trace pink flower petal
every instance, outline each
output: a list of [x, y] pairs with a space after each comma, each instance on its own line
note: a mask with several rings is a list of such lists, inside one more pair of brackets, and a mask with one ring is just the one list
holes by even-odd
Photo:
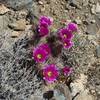
[[75, 32], [78, 31], [78, 27], [77, 24], [71, 22], [71, 23], [68, 24], [67, 29], [71, 31], [71, 32]]
[[46, 43], [44, 44], [39, 45], [39, 48], [44, 49], [47, 53], [48, 55], [51, 54], [51, 50], [48, 44]]
[[49, 31], [50, 30], [46, 27], [41, 26], [39, 29], [39, 34], [40, 36], [44, 36], [48, 35]]
[[53, 22], [53, 19], [49, 17], [43, 16], [41, 16], [40, 19], [40, 23], [45, 22], [48, 24], [49, 27]]

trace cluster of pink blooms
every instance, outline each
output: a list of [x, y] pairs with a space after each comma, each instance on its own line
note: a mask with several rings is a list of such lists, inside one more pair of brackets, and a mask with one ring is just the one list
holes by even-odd
[[[74, 23], [69, 23], [67, 26], [67, 27], [61, 29], [57, 32], [60, 39], [64, 48], [68, 48], [68, 49], [72, 47], [73, 45], [73, 41], [72, 43], [73, 36], [74, 38], [73, 32], [77, 31], [78, 29], [77, 25]], [[42, 63], [46, 61], [49, 57], [51, 53], [51, 48], [50, 48], [48, 43], [44, 43], [39, 45], [33, 50], [33, 59], [38, 63]], [[59, 75], [60, 71], [56, 65], [54, 64], [48, 64], [50, 65], [46, 65], [42, 70], [43, 70], [43, 79], [48, 82], [51, 83], [57, 80], [60, 74]], [[47, 36], [49, 33], [49, 28], [52, 24], [53, 23], [53, 19], [49, 17], [43, 16], [42, 16], [39, 21], [38, 29], [39, 35], [40, 37]], [[63, 73], [63, 75], [68, 76], [72, 73], [72, 68], [71, 68], [67, 66], [66, 66], [62, 69], [61, 69]]]
[[53, 19], [49, 17], [44, 16], [40, 16], [42, 17], [40, 18], [38, 28], [39, 36], [44, 37], [42, 36], [47, 36], [49, 33], [49, 28], [52, 24], [53, 23]]
[[[54, 64], [49, 64], [51, 65], [46, 65], [43, 69], [43, 77], [44, 75], [43, 79], [48, 82], [51, 83], [55, 81], [57, 81], [58, 78], [60, 74], [60, 69], [58, 69], [58, 67]], [[71, 68], [67, 66], [66, 66], [62, 69], [61, 69], [64, 75], [65, 76], [69, 76], [72, 72], [72, 68]]]
[[74, 23], [69, 23], [67, 27], [63, 28], [58, 31], [58, 35], [61, 40], [61, 41], [63, 45], [63, 47], [68, 49], [71, 48], [74, 44], [72, 41], [72, 40], [74, 36], [73, 32], [76, 32], [78, 29], [77, 25]]

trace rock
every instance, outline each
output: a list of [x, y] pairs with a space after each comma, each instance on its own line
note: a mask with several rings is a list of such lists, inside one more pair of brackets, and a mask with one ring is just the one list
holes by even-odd
[[80, 79], [77, 79], [72, 83], [70, 85], [72, 92], [72, 94], [73, 98], [76, 94], [82, 92], [80, 91], [84, 91], [85, 87], [84, 85], [87, 81], [87, 76], [86, 76], [83, 74], [81, 74], [79, 78]]
[[95, 20], [94, 20], [89, 21], [93, 24], [97, 21]]
[[91, 12], [93, 14], [97, 13], [95, 11], [95, 5], [92, 5]]
[[82, 23], [82, 21], [78, 18], [79, 19], [75, 19], [75, 22], [79, 25], [83, 24]]
[[19, 37], [20, 33], [21, 32], [14, 31], [11, 33], [11, 37], [14, 38]]
[[89, 94], [89, 90], [85, 88], [86, 86], [85, 85], [87, 82], [87, 76], [83, 74], [80, 74], [80, 75], [79, 79], [77, 79], [72, 83], [70, 85], [72, 92], [73, 100], [95, 100], [93, 96]]
[[87, 90], [86, 90], [82, 92], [73, 99], [76, 100], [95, 100], [94, 97], [93, 97], [90, 95], [89, 95]]
[[55, 100], [65, 100], [65, 98], [64, 94], [60, 94], [57, 90], [54, 90], [54, 95], [55, 93], [54, 97], [55, 95]]
[[41, 5], [43, 5], [43, 2], [41, 1], [37, 2]]
[[83, 6], [87, 6], [89, 1], [90, 0], [83, 0]]
[[9, 24], [9, 27], [17, 31], [24, 31], [26, 27], [26, 21], [23, 19], [21, 19], [19, 20], [14, 23]]
[[96, 47], [96, 54], [99, 59], [100, 57], [100, 45]]
[[51, 90], [52, 91], [48, 91], [43, 94], [43, 98], [46, 99], [50, 99], [54, 96], [54, 92]]
[[95, 0], [89, 0], [89, 3], [94, 4], [95, 2]]
[[97, 14], [96, 14], [99, 20], [100, 20], [100, 13], [99, 13]]
[[93, 14], [100, 14], [100, 4], [98, 2], [96, 5], [92, 5], [91, 12]]
[[97, 33], [98, 29], [96, 25], [97, 24], [89, 24], [88, 26], [87, 24], [86, 34], [96, 35], [95, 34]]
[[98, 27], [99, 30], [100, 22], [100, 15], [96, 16], [95, 17], [96, 23]]
[[55, 90], [54, 88], [54, 96], [55, 100], [72, 100], [71, 92], [70, 91], [68, 87], [64, 84], [60, 84], [58, 85], [57, 86]]
[[96, 13], [100, 13], [100, 4], [98, 3], [97, 2], [96, 9]]
[[78, 0], [70, 0], [70, 5], [74, 7], [78, 8], [79, 4], [77, 1]]
[[8, 12], [9, 11], [11, 11], [9, 9], [2, 4], [0, 4], [0, 15], [2, 15]]
[[15, 10], [24, 9], [22, 8], [27, 8], [31, 7], [31, 6], [33, 2], [33, 0], [4, 0], [7, 5]]

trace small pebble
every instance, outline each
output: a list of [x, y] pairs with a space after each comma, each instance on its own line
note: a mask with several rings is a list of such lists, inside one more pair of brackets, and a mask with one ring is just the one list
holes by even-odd
[[90, 20], [92, 21], [90, 22], [94, 24], [96, 21], [94, 20]]
[[79, 19], [76, 19], [75, 22], [79, 25], [83, 24], [81, 23], [83, 22]]
[[37, 2], [41, 5], [43, 5], [43, 2], [41, 1]]
[[93, 5], [91, 9], [91, 13], [94, 14], [95, 14], [95, 5]]
[[96, 54], [99, 59], [100, 57], [100, 45], [96, 47]]
[[100, 13], [100, 4], [98, 3], [97, 2], [96, 9], [96, 13]]

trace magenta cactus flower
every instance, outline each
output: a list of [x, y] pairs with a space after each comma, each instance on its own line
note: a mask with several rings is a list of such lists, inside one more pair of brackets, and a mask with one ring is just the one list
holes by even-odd
[[62, 40], [65, 39], [70, 40], [75, 36], [71, 33], [73, 32], [71, 32], [66, 28], [62, 28], [64, 29], [60, 29], [59, 33], [58, 31], [59, 36]]
[[44, 50], [39, 48], [35, 48], [35, 50], [33, 50], [33, 58], [36, 62], [41, 63], [41, 62], [45, 62], [48, 57], [47, 52]]
[[45, 66], [43, 70], [43, 77], [44, 75], [43, 79], [49, 83], [51, 83], [57, 80], [57, 79], [59, 75], [59, 71], [56, 65], [55, 64], [52, 64]]
[[46, 51], [47, 55], [50, 55], [51, 54], [51, 50], [48, 44], [46, 43], [39, 45], [39, 48], [44, 49]]
[[69, 76], [72, 72], [72, 68], [68, 67], [70, 66], [65, 66], [62, 70], [64, 75], [67, 76], [65, 75]]
[[49, 30], [48, 26], [45, 22], [41, 22], [39, 26], [38, 27], [38, 31], [40, 36], [45, 36], [49, 34]]
[[40, 19], [40, 23], [41, 23], [45, 22], [49, 27], [53, 22], [53, 19], [49, 17], [43, 16], [41, 16]]
[[38, 30], [40, 36], [47, 36], [49, 33], [49, 26], [53, 23], [53, 19], [49, 17], [43, 16], [41, 16], [40, 19], [39, 23]]
[[71, 32], [75, 32], [79, 29], [78, 28], [77, 24], [71, 22], [71, 23], [68, 24], [67, 29], [71, 31]]
[[69, 49], [75, 44], [70, 40], [65, 39], [63, 42], [63, 45], [66, 50], [66, 48]]

